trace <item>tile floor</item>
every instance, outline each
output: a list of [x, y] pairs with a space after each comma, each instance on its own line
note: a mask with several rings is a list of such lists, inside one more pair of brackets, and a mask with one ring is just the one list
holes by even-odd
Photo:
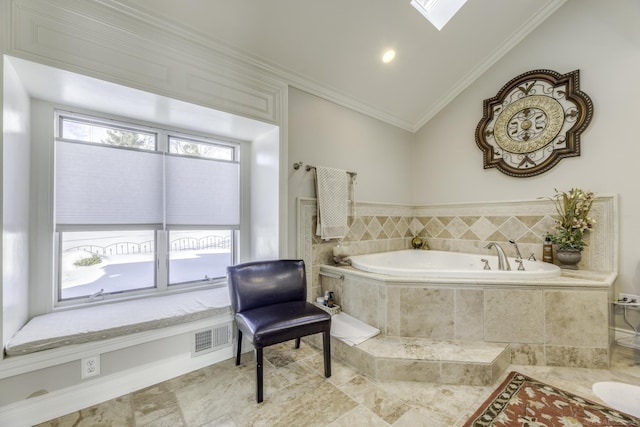
[[[334, 358], [332, 362], [332, 378], [323, 378], [322, 355], [319, 350], [303, 342], [301, 349], [295, 350], [292, 342], [265, 348], [265, 401], [261, 404], [255, 404], [255, 385], [252, 353], [244, 354], [241, 367], [236, 367], [231, 359], [44, 423], [39, 426], [186, 426], [190, 427], [289, 426], [409, 426], [448, 427], [461, 425], [490, 394], [503, 379], [506, 373], [492, 386], [441, 385], [421, 382], [375, 380], [362, 375]], [[506, 372], [514, 370], [595, 401], [602, 402], [591, 392], [591, 385], [598, 381], [618, 381], [640, 385], [640, 351], [615, 346], [610, 370], [511, 365]]]

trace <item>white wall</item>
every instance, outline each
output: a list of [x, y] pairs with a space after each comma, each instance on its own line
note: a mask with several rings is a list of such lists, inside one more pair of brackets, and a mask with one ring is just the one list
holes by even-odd
[[[640, 239], [640, 223], [637, 219], [640, 208], [640, 193], [637, 188], [640, 153], [640, 137], [635, 127], [639, 110], [640, 88], [640, 2], [633, 0], [606, 2], [595, 0], [569, 0], [566, 4], [450, 104], [418, 132], [414, 167], [415, 173], [414, 201], [419, 204], [434, 203], [513, 200], [552, 196], [555, 188], [564, 189], [579, 187], [603, 194], [620, 194], [620, 257], [618, 290], [640, 294], [640, 252], [637, 243]], [[482, 116], [482, 101], [495, 95], [504, 84], [517, 75], [533, 69], [549, 69], [562, 73], [580, 69], [580, 89], [589, 95], [594, 105], [594, 114], [591, 124], [581, 136], [581, 156], [562, 160], [550, 171], [532, 178], [515, 178], [503, 174], [496, 169], [483, 170], [482, 152], [475, 144], [475, 129]]]
[[275, 129], [253, 140], [251, 144], [251, 176], [250, 180], [251, 196], [251, 204], [250, 239], [251, 243], [250, 258], [242, 261], [277, 258], [280, 252], [279, 241], [280, 230], [278, 226], [279, 222], [279, 201], [278, 192], [274, 190], [279, 188], [280, 148], [280, 129]]
[[[410, 167], [414, 153], [414, 135], [408, 132], [294, 88], [289, 88], [288, 140], [289, 148], [288, 154], [289, 218], [295, 218], [296, 201], [298, 197], [316, 197], [312, 172], [307, 172], [303, 169], [293, 170], [293, 162], [344, 169], [358, 173], [355, 194], [356, 201], [370, 201], [392, 203], [409, 203], [412, 198], [413, 175]], [[289, 256], [295, 256], [295, 221], [289, 221]]]
[[2, 239], [2, 281], [1, 288], [2, 314], [0, 322], [2, 326], [2, 347], [26, 321], [28, 316], [29, 268], [29, 170], [30, 145], [29, 132], [30, 125], [29, 116], [29, 98], [17, 74], [6, 58], [3, 58], [4, 65], [3, 88], [4, 93], [2, 135], [2, 216], [3, 220]]

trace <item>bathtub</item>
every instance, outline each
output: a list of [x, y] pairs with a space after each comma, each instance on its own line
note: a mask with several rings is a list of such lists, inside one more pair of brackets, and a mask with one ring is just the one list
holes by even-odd
[[[320, 292], [332, 291], [343, 312], [381, 331], [381, 335], [391, 342], [399, 337], [445, 341], [468, 341], [510, 344], [512, 361], [516, 364], [525, 364], [595, 368], [609, 366], [612, 313], [610, 302], [617, 273], [580, 270], [562, 270], [550, 263], [523, 261], [526, 271], [518, 271], [515, 258], [509, 258], [512, 271], [498, 271], [497, 256], [492, 254], [471, 254], [425, 250], [404, 250], [400, 251], [351, 256], [352, 266], [320, 265]], [[492, 270], [484, 270], [483, 258], [488, 260]], [[442, 368], [442, 373], [458, 371], [452, 367]], [[361, 357], [350, 359], [351, 363], [363, 363]]]
[[[509, 280], [517, 279], [522, 280], [555, 278], [561, 275], [561, 271], [559, 267], [553, 264], [537, 261], [523, 260], [524, 271], [518, 269], [519, 265], [514, 258], [508, 257], [511, 271], [498, 270], [498, 257], [494, 255], [475, 254], [428, 250], [402, 250], [396, 251], [350, 256], [352, 266], [359, 270], [372, 273], [405, 277], [461, 278], [496, 280], [502, 279]], [[482, 259], [488, 260], [491, 270], [484, 270], [485, 264]]]

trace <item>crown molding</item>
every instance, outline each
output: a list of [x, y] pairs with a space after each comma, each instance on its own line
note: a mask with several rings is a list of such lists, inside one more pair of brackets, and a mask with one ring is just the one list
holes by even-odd
[[139, 15], [119, 3], [107, 0], [93, 0], [79, 3], [71, 0], [48, 1], [42, 0], [3, 0], [3, 4], [10, 6], [10, 15], [3, 19], [10, 31], [5, 52], [12, 56], [115, 83], [262, 121], [277, 124], [287, 112], [283, 108], [287, 85], [281, 79], [277, 79], [246, 62], [242, 62], [224, 54], [223, 49], [213, 49], [209, 40], [200, 40], [177, 28], [170, 28], [168, 23]]
[[112, 14], [124, 16], [128, 19], [144, 23], [146, 27], [177, 38], [192, 46], [191, 50], [201, 52], [206, 51], [230, 68], [249, 70], [273, 81], [293, 87], [399, 128], [411, 132], [416, 132], [522, 40], [532, 31], [566, 2], [566, 0], [548, 0], [543, 9], [517, 30], [503, 43], [489, 55], [476, 67], [459, 81], [457, 85], [437, 102], [435, 106], [414, 120], [404, 119], [388, 111], [382, 110], [362, 100], [345, 94], [335, 88], [314, 80], [309, 77], [274, 63], [265, 58], [253, 55], [229, 44], [184, 27], [178, 22], [162, 17], [153, 10], [136, 8], [129, 5], [120, 0], [94, 0], [92, 4], [108, 8]]
[[151, 10], [135, 8], [128, 5], [119, 0], [95, 0], [95, 2], [123, 14], [157, 28], [166, 33], [170, 33], [188, 42], [213, 51], [232, 62], [241, 63], [272, 78], [290, 86], [350, 109], [408, 131], [413, 131], [414, 126], [411, 122], [379, 109], [363, 101], [344, 94], [338, 90], [287, 68], [274, 63], [265, 58], [253, 55], [221, 40], [211, 38], [193, 30], [187, 30], [177, 22], [168, 20]]

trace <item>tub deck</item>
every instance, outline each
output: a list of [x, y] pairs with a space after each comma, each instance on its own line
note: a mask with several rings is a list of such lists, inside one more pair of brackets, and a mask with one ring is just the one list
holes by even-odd
[[564, 288], [562, 289], [581, 288], [607, 290], [611, 288], [617, 277], [617, 272], [606, 272], [586, 270], [562, 270], [560, 276], [553, 278], [538, 279], [534, 282], [511, 277], [500, 279], [491, 279], [487, 280], [480, 277], [473, 278], [469, 277], [423, 277], [381, 274], [368, 272], [349, 266], [322, 265], [319, 272], [339, 276], [347, 275], [369, 279], [374, 279], [390, 285], [397, 284], [428, 284], [432, 286], [449, 287], [453, 284], [465, 286], [500, 287], [508, 286], [527, 287]]

